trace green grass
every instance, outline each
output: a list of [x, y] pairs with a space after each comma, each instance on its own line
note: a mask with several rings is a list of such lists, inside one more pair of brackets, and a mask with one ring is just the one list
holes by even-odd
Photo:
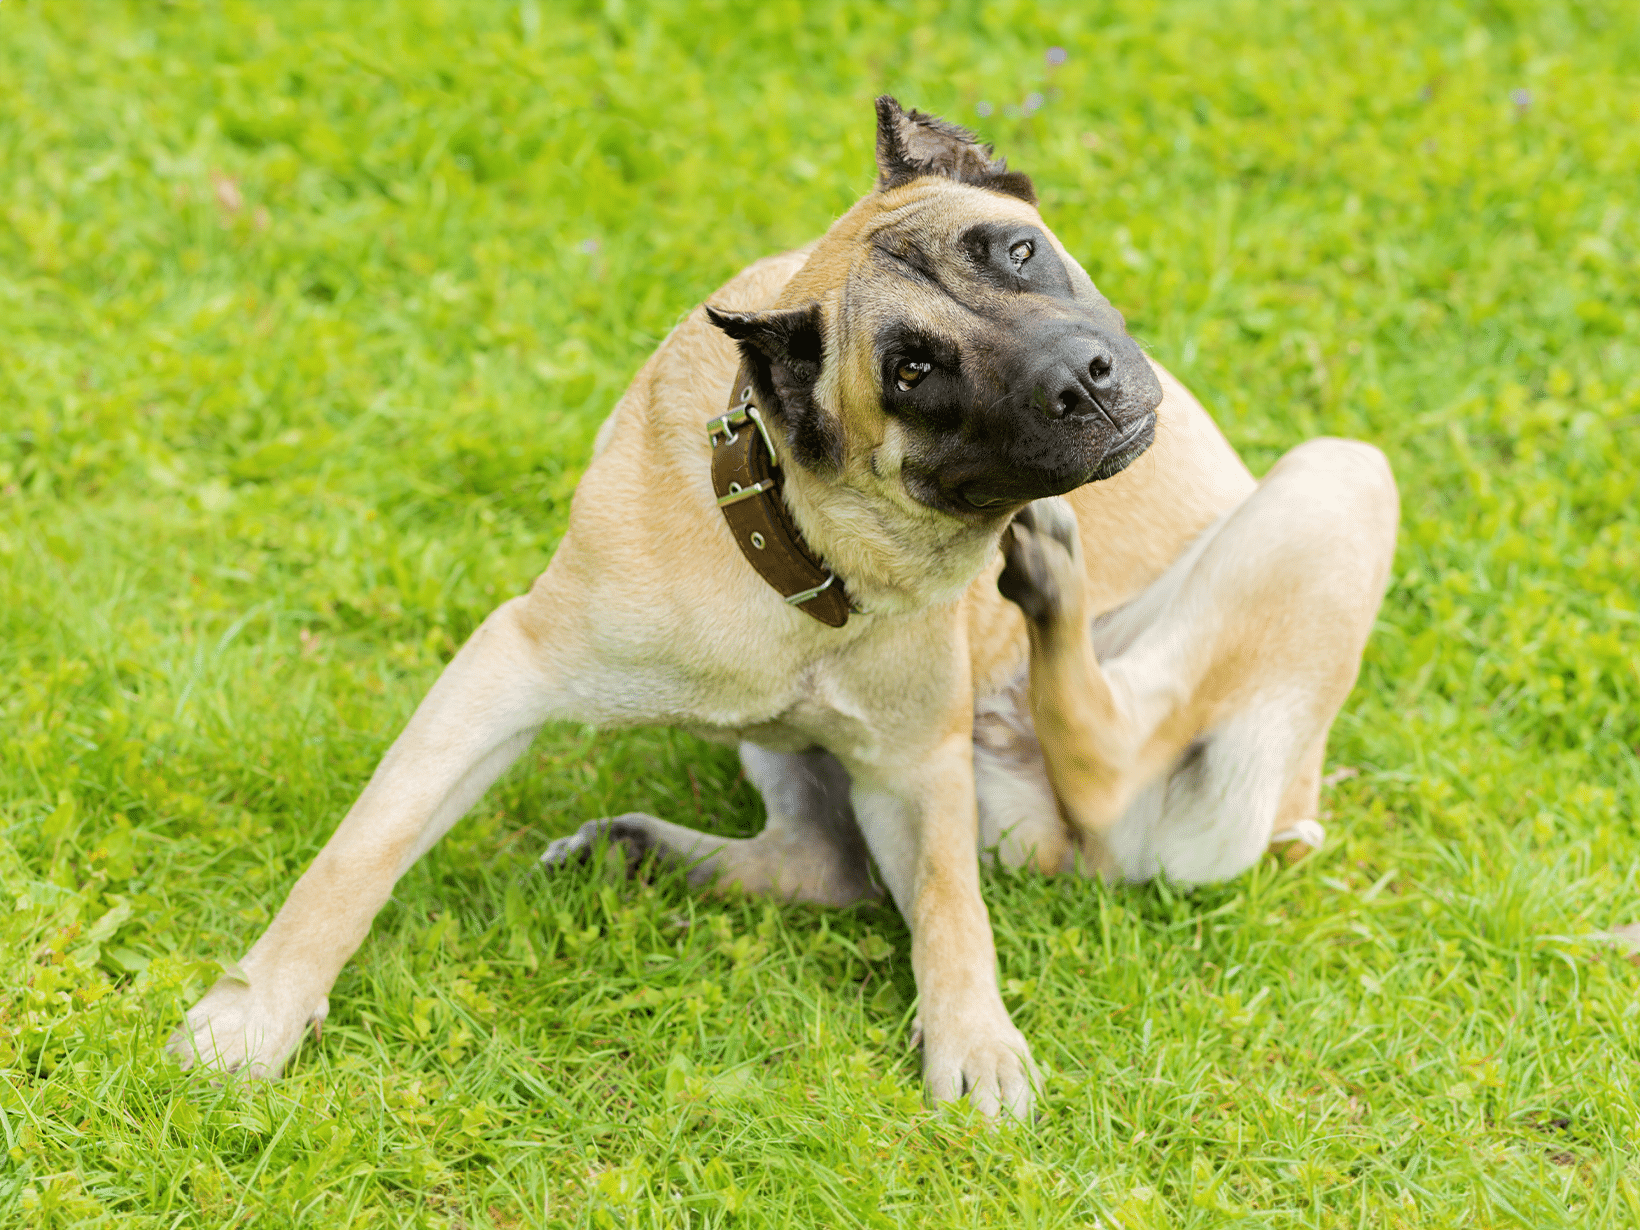
[[[940, 4], [114, 4], [5, 0], [0, 23], [0, 1224], [137, 1226], [938, 1225], [1029, 1227], [1576, 1227], [1640, 1225], [1639, 971], [1588, 935], [1639, 916], [1640, 570], [1640, 18], [1629, 3], [1536, 3]], [[1257, 471], [1313, 433], [1356, 435], [1386, 449], [1405, 495], [1400, 557], [1360, 683], [1335, 728], [1328, 764], [1361, 770], [1326, 793], [1332, 842], [1317, 856], [1192, 893], [987, 875], [1007, 1000], [1050, 1074], [1037, 1122], [989, 1133], [965, 1114], [929, 1115], [906, 1040], [913, 990], [898, 916], [691, 897], [672, 879], [628, 886], [595, 869], [545, 879], [530, 870], [545, 841], [596, 815], [638, 808], [735, 833], [757, 829], [760, 807], [729, 755], [676, 734], [554, 730], [404, 882], [332, 995], [330, 1024], [276, 1085], [181, 1075], [158, 1051], [184, 1005], [253, 940], [462, 636], [547, 563], [597, 423], [666, 329], [746, 261], [815, 236], [871, 182], [871, 97], [881, 91], [978, 127], [1038, 183], [1045, 216], [1157, 355], [1196, 388]]]

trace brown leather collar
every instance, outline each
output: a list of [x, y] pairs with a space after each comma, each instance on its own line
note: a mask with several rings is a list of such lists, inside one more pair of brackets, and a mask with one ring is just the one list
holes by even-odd
[[727, 413], [708, 422], [708, 435], [712, 448], [712, 478], [719, 506], [740, 549], [757, 572], [789, 603], [830, 627], [843, 627], [852, 608], [842, 582], [808, 549], [782, 498], [782, 479], [778, 460], [759, 408], [752, 403], [753, 384], [750, 370], [743, 364], [734, 384]]

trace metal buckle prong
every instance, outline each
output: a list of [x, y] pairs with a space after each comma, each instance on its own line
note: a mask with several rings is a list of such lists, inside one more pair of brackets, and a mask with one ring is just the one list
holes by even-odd
[[828, 574], [826, 580], [818, 586], [786, 597], [785, 602], [790, 605], [800, 605], [818, 596], [830, 587], [835, 579], [835, 574]]
[[769, 458], [770, 467], [778, 468], [780, 463], [778, 455], [774, 448], [771, 437], [758, 408], [753, 405], [746, 405], [745, 415], [750, 418], [763, 438]]
[[745, 407], [737, 406], [724, 414], [708, 421], [708, 439], [713, 448], [717, 446], [720, 432], [726, 444], [738, 434], [738, 429], [748, 421]]
[[730, 493], [718, 498], [717, 505], [722, 508], [749, 498], [752, 498], [773, 489], [774, 485], [773, 480], [766, 479], [745, 488], [737, 489], [731, 489]]

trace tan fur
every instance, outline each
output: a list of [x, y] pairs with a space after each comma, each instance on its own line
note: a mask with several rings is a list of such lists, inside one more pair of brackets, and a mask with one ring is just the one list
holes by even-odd
[[[937, 1102], [969, 1093], [987, 1114], [1027, 1112], [1034, 1077], [1028, 1048], [1002, 1005], [976, 858], [982, 839], [1009, 860], [1059, 870], [1100, 839], [1193, 736], [1270, 672], [1299, 689], [1298, 706], [1330, 720], [1354, 671], [1325, 654], [1324, 679], [1306, 676], [1299, 639], [1261, 602], [1325, 556], [1307, 540], [1280, 558], [1280, 577], [1251, 576], [1230, 557], [1200, 596], [1223, 610], [1180, 614], [1209, 640], [1169, 660], [1165, 645], [1141, 644], [1142, 666], [1108, 677], [1085, 631], [1088, 618], [1142, 598], [1201, 533], [1255, 499], [1255, 483], [1197, 402], [1165, 372], [1155, 445], [1123, 473], [1072, 495], [1084, 542], [1072, 618], [1028, 636], [1023, 618], [996, 590], [1002, 522], [959, 521], [912, 500], [900, 479], [907, 438], [879, 409], [869, 350], [872, 322], [895, 302], [862, 265], [868, 238], [900, 225], [934, 237], [986, 218], [1042, 222], [1025, 202], [947, 179], [925, 178], [865, 198], [811, 248], [755, 263], [712, 297], [724, 308], [751, 309], [820, 302], [828, 325], [828, 360], [816, 394], [842, 427], [842, 466], [832, 475], [787, 467], [787, 499], [796, 522], [868, 612], [833, 630], [785, 604], [743, 560], [713, 500], [704, 423], [721, 410], [740, 358], [697, 309], [661, 344], [603, 425], [555, 558], [526, 594], [501, 605], [456, 655], [268, 929], [238, 965], [245, 979], [223, 979], [190, 1012], [171, 1049], [183, 1059], [270, 1076], [282, 1067], [399, 876], [465, 812], [547, 721], [677, 725], [739, 745], [770, 806], [769, 830], [755, 839], [727, 841], [649, 817], [618, 818], [637, 839], [693, 865], [691, 879], [837, 903], [875, 892], [866, 851], [911, 927], [928, 1081]], [[1377, 495], [1370, 575], [1357, 586], [1324, 584], [1351, 613], [1351, 646], [1382, 591], [1381, 512], [1393, 506], [1393, 485]], [[1313, 808], [1314, 738], [1281, 814]], [[996, 807], [976, 799], [975, 755], [983, 759], [982, 785], [1017, 818], [999, 832]], [[1029, 653], [1038, 749], [1021, 689]], [[586, 833], [555, 845], [558, 855], [585, 851]], [[1168, 611], [1151, 611], [1148, 626], [1169, 631]], [[934, 316], [950, 308], [931, 298], [914, 306]], [[1091, 283], [1060, 247], [1072, 276]], [[1301, 483], [1281, 499], [1315, 494]]]
[[[1086, 864], [1107, 874], [1143, 879], [1159, 868], [1151, 861], [1137, 861], [1135, 828], [1166, 829], [1168, 805], [1159, 798], [1150, 813], [1137, 802], [1146, 790], [1170, 797], [1190, 747], [1256, 712], [1261, 724], [1243, 733], [1254, 742], [1239, 764], [1266, 763], [1274, 789], [1260, 808], [1243, 793], [1240, 816], [1221, 817], [1241, 834], [1217, 857], [1205, 857], [1200, 841], [1180, 859], [1159, 858], [1160, 869], [1181, 880], [1221, 879], [1239, 873], [1274, 834], [1314, 816], [1327, 729], [1355, 679], [1360, 657], [1388, 578], [1398, 516], [1396, 485], [1380, 452], [1357, 442], [1317, 439], [1290, 452], [1247, 497], [1232, 506], [1132, 603], [1090, 630], [1090, 604], [1097, 587], [1076, 555], [1092, 546], [1089, 536], [1072, 534], [1068, 551], [1051, 534], [1015, 526], [1009, 552], [1023, 561], [1029, 553], [1056, 600], [1051, 617], [1030, 623], [1030, 700], [1034, 732], [1070, 834]], [[1036, 520], [1076, 517], [1068, 501], [1034, 506]]]

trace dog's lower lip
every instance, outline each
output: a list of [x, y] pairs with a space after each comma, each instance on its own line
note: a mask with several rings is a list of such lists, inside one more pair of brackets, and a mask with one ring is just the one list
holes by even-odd
[[1100, 463], [1088, 481], [1098, 481], [1111, 477], [1125, 469], [1130, 463], [1145, 452], [1151, 442], [1147, 437], [1153, 434], [1155, 417], [1153, 413], [1138, 421], [1107, 449]]
[[1010, 492], [991, 493], [982, 489], [977, 491], [968, 486], [951, 490], [950, 497], [955, 502], [974, 512], [983, 513], [992, 513], [999, 510], [1017, 508], [1031, 498]]
[[1110, 477], [1122, 470], [1148, 448], [1150, 441], [1146, 438], [1153, 430], [1155, 421], [1154, 414], [1149, 414], [1131, 425], [1106, 449], [1097, 465], [1076, 480], [1029, 495], [1013, 492], [993, 494], [961, 487], [954, 492], [956, 499], [973, 511], [985, 513], [1026, 503], [1032, 499], [1061, 494], [1080, 486]]
[[1110, 458], [1124, 451], [1145, 434], [1152, 429], [1155, 420], [1152, 412], [1134, 423], [1106, 450], [1105, 457]]

